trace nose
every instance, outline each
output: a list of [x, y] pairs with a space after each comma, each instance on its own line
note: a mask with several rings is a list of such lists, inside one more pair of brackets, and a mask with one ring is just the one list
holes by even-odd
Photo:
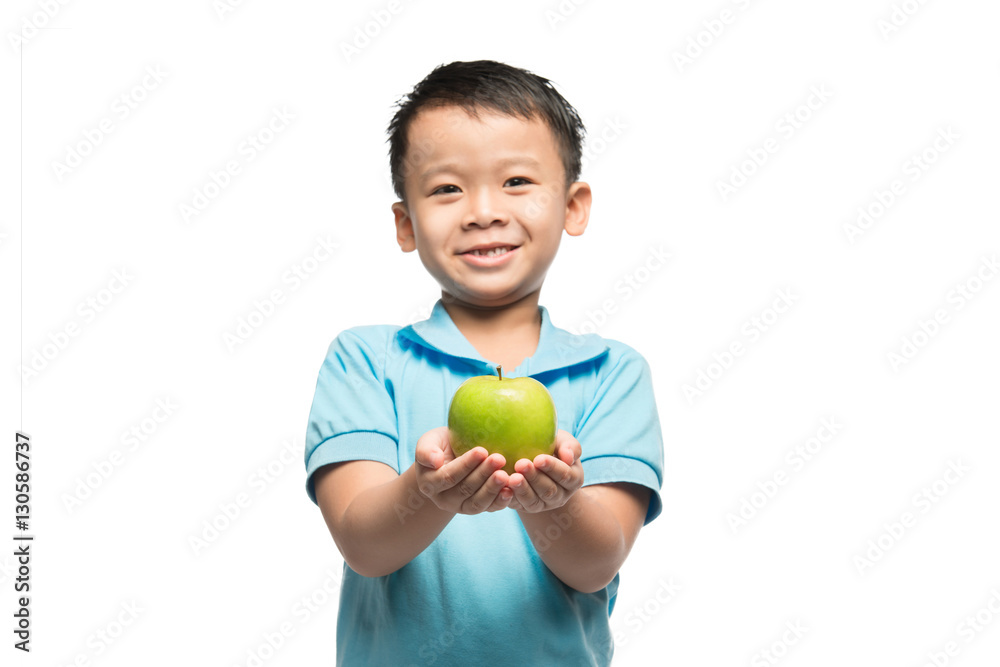
[[476, 227], [488, 227], [495, 223], [506, 224], [509, 220], [509, 215], [501, 202], [502, 194], [487, 186], [483, 186], [474, 190], [468, 198], [469, 208], [463, 219], [463, 228]]

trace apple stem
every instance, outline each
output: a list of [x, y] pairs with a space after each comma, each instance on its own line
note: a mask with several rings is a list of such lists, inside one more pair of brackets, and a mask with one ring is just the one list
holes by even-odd
[[502, 380], [502, 366], [498, 364], [497, 369], [499, 380], [503, 381]]

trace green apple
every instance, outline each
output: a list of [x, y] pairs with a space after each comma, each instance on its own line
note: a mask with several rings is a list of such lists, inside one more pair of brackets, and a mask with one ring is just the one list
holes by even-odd
[[539, 454], [553, 455], [557, 423], [555, 405], [551, 396], [543, 384], [530, 377], [503, 378], [501, 368], [497, 366], [498, 375], [475, 376], [464, 381], [455, 392], [449, 408], [448, 423], [452, 450], [457, 457], [478, 446], [484, 447], [488, 452], [503, 454], [505, 461], [504, 471], [513, 474], [515, 461], [523, 458], [532, 459]]

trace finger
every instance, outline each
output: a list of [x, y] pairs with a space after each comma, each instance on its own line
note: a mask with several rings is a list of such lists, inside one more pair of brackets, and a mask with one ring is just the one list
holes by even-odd
[[472, 514], [484, 511], [493, 504], [507, 483], [509, 478], [505, 471], [497, 469], [488, 477], [477, 491], [463, 502], [461, 507], [464, 512]]
[[485, 456], [486, 450], [481, 447], [476, 448], [483, 451], [484, 457], [474, 470], [473, 470], [460, 481], [457, 484], [451, 492], [457, 494], [462, 501], [474, 495], [490, 477], [494, 471], [504, 467], [504, 459], [502, 455], [496, 454]]
[[547, 455], [538, 455], [533, 462], [534, 477], [530, 473], [526, 478], [539, 498], [547, 505], [555, 501], [564, 491], [562, 483], [566, 478], [564, 471], [571, 471], [570, 467], [558, 459]]
[[415, 453], [415, 459], [417, 463], [423, 467], [433, 470], [438, 469], [444, 462], [444, 457], [443, 453], [437, 450], [423, 450], [417, 449]]
[[516, 510], [523, 510], [523, 508], [518, 500], [516, 496], [512, 496], [512, 497], [508, 505], [508, 508]]
[[523, 509], [515, 494], [513, 487], [514, 484], [524, 484], [524, 479], [522, 474], [516, 472], [509, 476], [507, 484], [503, 491], [505, 493], [509, 493], [511, 497], [507, 507], [517, 510]]
[[427, 432], [419, 438], [415, 450], [415, 461], [421, 465], [433, 469], [437, 469], [446, 462], [446, 451], [450, 452], [450, 442], [447, 427], [438, 427]]
[[573, 465], [576, 459], [575, 453], [570, 446], [564, 444], [557, 452], [557, 458], [569, 466]]
[[517, 472], [512, 475], [508, 484], [514, 493], [514, 499], [524, 511], [537, 511], [544, 508], [544, 503], [538, 496], [528, 478], [528, 474], [537, 475], [530, 463], [526, 466], [523, 466], [523, 472]]
[[513, 493], [509, 488], [505, 486], [501, 490], [494, 501], [486, 510], [488, 512], [494, 512], [508, 507], [513, 497]]
[[477, 447], [446, 463], [433, 473], [435, 481], [435, 488], [438, 493], [442, 493], [451, 489], [461, 482], [486, 459], [488, 454], [484, 448]]
[[578, 477], [577, 470], [569, 465], [564, 461], [554, 457], [541, 455], [534, 460], [535, 467], [557, 486], [568, 491], [572, 491], [578, 484]]
[[568, 465], [572, 465], [579, 460], [582, 454], [582, 448], [579, 442], [571, 434], [564, 430], [558, 429], [555, 444], [555, 451], [560, 459], [567, 463]]

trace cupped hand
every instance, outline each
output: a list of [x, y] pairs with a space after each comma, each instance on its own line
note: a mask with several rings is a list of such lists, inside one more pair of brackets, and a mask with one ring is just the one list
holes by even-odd
[[513, 497], [509, 502], [509, 506], [520, 511], [535, 513], [562, 507], [583, 484], [584, 476], [581, 460], [582, 448], [579, 442], [567, 431], [558, 428], [555, 443], [555, 456], [540, 454], [532, 460], [520, 459], [515, 464], [515, 473], [509, 476], [508, 487], [513, 493]]
[[429, 430], [418, 439], [415, 452], [415, 472], [419, 492], [442, 510], [463, 514], [474, 514], [497, 511], [507, 507], [514, 495], [507, 485], [510, 477], [502, 469], [505, 464], [504, 456], [497, 454], [490, 455], [483, 447], [477, 447], [456, 458], [451, 448], [448, 427], [444, 426]]

